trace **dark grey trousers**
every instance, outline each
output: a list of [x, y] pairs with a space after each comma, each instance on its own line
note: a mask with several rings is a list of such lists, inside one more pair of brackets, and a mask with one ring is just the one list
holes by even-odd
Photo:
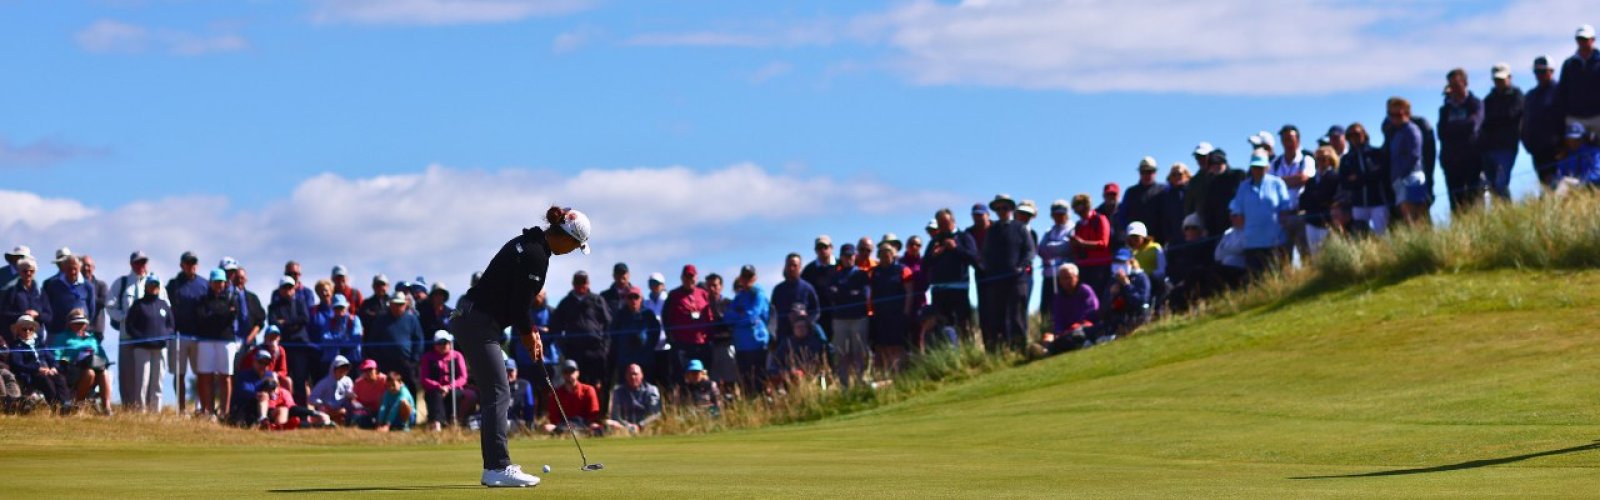
[[505, 357], [501, 342], [503, 328], [486, 315], [478, 312], [468, 312], [454, 319], [448, 328], [455, 337], [456, 347], [464, 355], [470, 375], [478, 391], [480, 408], [480, 444], [484, 470], [502, 470], [512, 463], [509, 456], [507, 434], [507, 417], [511, 404], [509, 385], [504, 365]]

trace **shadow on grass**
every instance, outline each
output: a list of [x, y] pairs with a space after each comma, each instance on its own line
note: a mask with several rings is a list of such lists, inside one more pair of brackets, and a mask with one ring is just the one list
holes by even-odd
[[1439, 466], [1420, 468], [1390, 470], [1356, 474], [1294, 477], [1290, 478], [1298, 480], [1317, 479], [1341, 479], [1398, 476], [1465, 470], [1518, 462], [1536, 458], [1589, 451], [1600, 450], [1600, 440], [1589, 444], [1559, 449], [1513, 456], [1476, 460]]
[[357, 487], [339, 487], [292, 489], [278, 489], [266, 490], [267, 493], [309, 494], [320, 493], [345, 493], [368, 492], [389, 492], [453, 490], [482, 489], [486, 487], [479, 485], [473, 485], [453, 484], [451, 485], [416, 486], [385, 486]]

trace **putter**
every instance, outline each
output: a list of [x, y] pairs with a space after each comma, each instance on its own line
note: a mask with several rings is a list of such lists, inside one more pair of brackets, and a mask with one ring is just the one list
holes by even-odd
[[556, 390], [548, 373], [544, 373], [544, 377], [552, 392], [551, 399], [556, 403], [558, 410], [562, 417], [569, 434], [572, 438], [579, 452], [584, 464], [580, 469], [582, 471], [598, 471], [603, 469], [604, 465], [600, 463], [589, 463], [573, 428], [570, 424], [570, 420], [565, 413], [563, 408], [555, 392]]

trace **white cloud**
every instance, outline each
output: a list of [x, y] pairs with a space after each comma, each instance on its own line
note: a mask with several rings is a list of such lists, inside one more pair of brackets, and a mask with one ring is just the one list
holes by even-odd
[[1572, 52], [1571, 31], [1595, 14], [1588, 4], [1563, 0], [1512, 0], [1499, 5], [1463, 2], [1353, 2], [1221, 0], [964, 0], [956, 3], [916, 0], [843, 22], [803, 21], [757, 29], [646, 33], [627, 38], [628, 45], [769, 48], [849, 42], [887, 50], [865, 67], [888, 68], [914, 83], [928, 85], [970, 85], [1091, 92], [1121, 91], [1267, 95], [1316, 94], [1442, 83], [1444, 71], [1459, 66], [1483, 75], [1494, 62], [1506, 61], [1525, 68], [1538, 53], [1559, 55]]
[[577, 50], [589, 44], [594, 40], [602, 35], [600, 30], [591, 26], [585, 25], [572, 30], [558, 34], [552, 41], [551, 49], [554, 54], [566, 54]]
[[200, 34], [164, 29], [152, 29], [137, 25], [103, 18], [75, 33], [74, 38], [80, 49], [93, 53], [141, 53], [152, 51], [183, 55], [199, 55], [238, 51], [249, 48], [250, 44], [246, 38], [237, 34], [225, 32], [209, 34]]
[[593, 2], [589, 0], [313, 0], [313, 20], [320, 23], [340, 23], [386, 25], [449, 25], [512, 22], [532, 17], [561, 15], [588, 9]]
[[468, 274], [480, 269], [504, 242], [538, 221], [551, 202], [579, 207], [594, 221], [593, 256], [555, 259], [551, 271], [552, 289], [565, 291], [566, 276], [582, 266], [603, 274], [613, 261], [624, 260], [641, 272], [675, 269], [687, 262], [746, 262], [750, 249], [773, 245], [803, 249], [810, 235], [789, 234], [781, 229], [794, 222], [850, 214], [877, 215], [929, 212], [951, 199], [945, 194], [902, 190], [875, 182], [771, 172], [751, 163], [704, 171], [681, 167], [587, 170], [570, 175], [547, 171], [516, 169], [489, 171], [431, 166], [421, 172], [360, 178], [325, 173], [303, 181], [285, 197], [254, 210], [234, 210], [223, 197], [194, 197], [139, 201], [114, 208], [96, 209], [78, 200], [42, 198], [31, 193], [0, 190], [0, 235], [41, 250], [68, 245], [81, 253], [123, 255], [137, 248], [154, 255], [158, 273], [170, 273], [180, 252], [194, 250], [210, 263], [226, 254], [240, 259], [252, 271], [258, 291], [291, 258], [306, 264], [309, 275], [320, 276], [335, 263], [348, 265], [364, 284], [372, 273], [385, 272], [394, 280], [423, 275], [463, 290]]
[[52, 139], [41, 139], [25, 144], [13, 144], [5, 137], [0, 137], [0, 167], [40, 167], [49, 166], [80, 158], [104, 156], [108, 151], [103, 148], [81, 146], [63, 143]]
[[792, 64], [781, 61], [775, 61], [763, 66], [752, 73], [750, 77], [751, 83], [758, 84], [764, 83], [769, 80], [786, 75], [793, 70]]

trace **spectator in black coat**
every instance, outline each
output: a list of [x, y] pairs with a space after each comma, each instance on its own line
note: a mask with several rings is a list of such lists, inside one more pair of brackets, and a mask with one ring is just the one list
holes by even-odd
[[1484, 116], [1479, 138], [1479, 146], [1484, 156], [1484, 174], [1490, 190], [1499, 200], [1510, 201], [1509, 186], [1516, 157], [1518, 153], [1520, 132], [1524, 111], [1524, 96], [1521, 89], [1511, 84], [1512, 77], [1509, 65], [1505, 63], [1495, 64], [1492, 70], [1494, 86], [1484, 100]]
[[[65, 376], [58, 369], [55, 357], [51, 350], [43, 348], [38, 338], [40, 323], [31, 316], [25, 315], [20, 317], [10, 326], [9, 333], [17, 341], [9, 343], [11, 347], [8, 357], [9, 367], [21, 387], [37, 391], [50, 403], [56, 405], [68, 405], [71, 396]], [[69, 408], [63, 406], [63, 412]]]
[[1439, 160], [1443, 169], [1452, 211], [1458, 211], [1474, 205], [1481, 200], [1484, 187], [1482, 153], [1477, 145], [1484, 117], [1483, 103], [1468, 89], [1468, 78], [1464, 69], [1457, 68], [1448, 72], [1444, 103], [1440, 106], [1437, 134], [1441, 147]]
[[591, 292], [589, 277], [585, 271], [578, 271], [573, 278], [571, 291], [558, 305], [553, 314], [550, 328], [554, 336], [555, 343], [566, 358], [577, 362], [585, 383], [599, 387], [606, 387], [604, 380], [608, 374], [607, 357], [609, 346], [608, 328], [612, 320], [611, 310], [600, 296]]
[[1561, 149], [1565, 118], [1560, 107], [1555, 71], [1550, 65], [1546, 56], [1539, 56], [1532, 65], [1537, 85], [1525, 94], [1523, 121], [1521, 125], [1521, 142], [1532, 158], [1541, 186], [1548, 186], [1553, 180], [1557, 155]]
[[1165, 246], [1170, 229], [1169, 225], [1179, 221], [1168, 221], [1168, 214], [1165, 209], [1167, 185], [1157, 181], [1158, 167], [1155, 159], [1147, 156], [1142, 159], [1138, 166], [1139, 183], [1128, 188], [1113, 218], [1113, 228], [1126, 228], [1131, 221], [1144, 223], [1152, 238]]

